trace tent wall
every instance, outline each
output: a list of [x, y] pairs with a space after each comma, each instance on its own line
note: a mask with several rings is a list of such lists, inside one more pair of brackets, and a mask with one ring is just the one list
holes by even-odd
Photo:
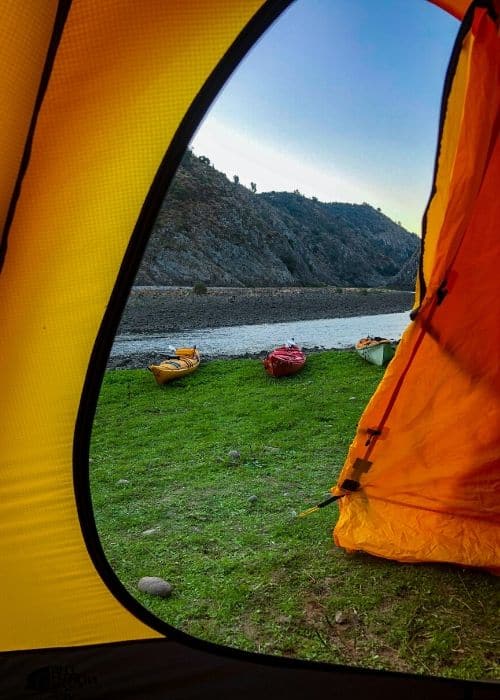
[[[88, 480], [88, 447], [95, 406], [110, 347], [156, 213], [185, 148], [209, 104], [240, 59], [287, 4], [287, 0], [66, 0], [29, 3], [6, 0], [1, 11], [2, 102], [0, 140], [2, 155], [0, 278], [0, 385], [0, 525], [0, 696], [8, 698], [174, 698], [279, 696], [336, 697], [390, 697], [489, 698], [496, 692], [484, 684], [421, 678], [244, 654], [189, 638], [149, 614], [125, 591], [103, 556], [93, 519]], [[483, 177], [467, 200], [473, 204], [460, 250], [453, 259], [457, 293], [432, 313], [437, 264], [450, 259], [452, 247], [442, 248], [433, 222], [449, 220], [432, 204], [422, 278], [428, 287], [416, 322], [407, 332], [400, 352], [370, 409], [378, 417], [388, 395], [398, 386], [397, 369], [404, 374], [416, 344], [426, 348], [423, 357], [441, 364], [458, 387], [471, 392], [473, 409], [489, 416], [475, 433], [481, 459], [472, 465], [474, 484], [480, 471], [487, 481], [494, 406], [488, 389], [495, 367], [488, 355], [487, 376], [477, 369], [486, 350], [457, 341], [455, 320], [463, 314], [465, 298], [476, 283], [472, 253], [488, 271], [479, 287], [486, 296], [496, 289], [490, 257], [498, 250], [492, 230], [499, 152], [493, 146], [491, 122], [489, 146], [474, 132], [483, 152]], [[482, 497], [487, 514], [496, 507], [479, 490], [471, 500], [467, 481], [450, 495], [465, 517]], [[364, 519], [366, 498], [356, 496], [344, 504], [338, 536], [350, 546], [346, 525], [349, 512]], [[395, 489], [394, 504], [383, 495], [381, 480], [363, 486], [375, 507], [396, 508], [404, 485]], [[492, 50], [492, 29], [484, 12], [469, 42], [473, 58], [476, 44]], [[484, 104], [484, 90], [492, 97], [492, 87], [480, 75], [473, 98]], [[474, 299], [484, 313], [483, 333], [492, 330], [487, 297]], [[418, 434], [418, 414], [404, 428], [398, 440]], [[463, 0], [435, 1], [458, 15], [463, 11]], [[422, 362], [409, 388], [416, 387], [429, 368]], [[456, 367], [472, 362], [475, 374], [457, 372]], [[428, 330], [436, 323], [440, 341]], [[391, 463], [384, 465], [381, 474], [391, 473]], [[426, 441], [414, 450], [426, 451]]]
[[[156, 178], [164, 157], [192, 103], [223, 56], [262, 4], [260, 0], [196, 2], [150, 0], [143, 2], [76, 0], [70, 6], [51, 3], [11, 3], [13, 14], [2, 16], [3, 32], [13, 31], [13, 38], [1, 47], [3, 60], [19, 72], [25, 89], [16, 90], [15, 80], [6, 91], [1, 136], [7, 143], [17, 121], [20, 130], [10, 147], [5, 191], [11, 196], [16, 182], [15, 171], [31, 120], [37, 121], [10, 229], [4, 233], [6, 251], [0, 282], [0, 360], [2, 395], [9, 398], [0, 403], [1, 446], [0, 559], [2, 563], [2, 591], [0, 609], [2, 650], [81, 644], [156, 637], [159, 633], [130, 614], [116, 599], [95, 568], [82, 534], [73, 481], [73, 439], [82, 400], [90, 421], [108, 348], [102, 339], [98, 352], [94, 348], [120, 269], [131, 285], [135, 271], [128, 244], [137, 226], [145, 227], [155, 213], [150, 191], [155, 185], [163, 197], [167, 185]], [[90, 423], [80, 441], [75, 463], [76, 477], [85, 484]], [[33, 110], [46, 61], [51, 73], [37, 114]], [[82, 396], [92, 350], [93, 397]], [[111, 340], [119, 318], [119, 301], [103, 335]], [[51, 41], [58, 46], [55, 57], [47, 54]], [[55, 20], [62, 7], [68, 15], [64, 22]], [[24, 34], [27, 13], [31, 18], [28, 37]], [[23, 80], [31, 62], [33, 72], [29, 81]], [[147, 237], [138, 235], [137, 254]], [[172, 175], [177, 164], [175, 154], [170, 158]], [[140, 215], [146, 200], [148, 211]], [[128, 287], [120, 301], [125, 303]]]
[[438, 6], [444, 10], [455, 16], [457, 19], [462, 20], [470, 4], [470, 0], [428, 0], [432, 3]]
[[[382, 382], [363, 415], [335, 492], [348, 494], [341, 500], [341, 514], [333, 535], [340, 546], [403, 561], [440, 561], [495, 569], [500, 566], [500, 354], [500, 326], [498, 322], [500, 239], [497, 232], [500, 219], [500, 146], [498, 142], [500, 118], [500, 41], [495, 20], [483, 7], [469, 11], [452, 58], [443, 108], [443, 121], [433, 193], [424, 219], [423, 251], [419, 280], [419, 305]], [[361, 485], [355, 492], [341, 488], [347, 478]]]
[[403, 674], [310, 663], [218, 649], [197, 649], [185, 644], [163, 639], [122, 644], [108, 644], [103, 646], [45, 650], [0, 655], [0, 697], [10, 700], [97, 700], [238, 700], [285, 698], [289, 700], [324, 700], [356, 700], [368, 697], [372, 700], [421, 700], [424, 694], [426, 700], [498, 700], [498, 686], [477, 682], [463, 682], [453, 679], [425, 678]]
[[43, 75], [47, 57], [50, 53], [54, 27], [58, 21], [58, 6], [55, 0], [41, 5], [37, 13], [33, 13], [31, 7], [25, 3], [11, 4], [9, 11], [5, 13], [2, 24], [2, 65], [10, 68], [0, 70], [0, 92], [4, 109], [2, 113], [2, 128], [0, 132], [0, 152], [2, 156], [2, 184], [0, 191], [0, 262], [3, 258], [6, 240], [5, 233], [7, 220], [12, 213], [24, 157], [25, 147], [30, 137], [36, 105], [42, 94]]

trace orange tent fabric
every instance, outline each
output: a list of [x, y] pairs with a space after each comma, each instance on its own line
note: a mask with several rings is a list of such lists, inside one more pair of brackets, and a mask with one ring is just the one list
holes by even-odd
[[470, 0], [428, 0], [432, 3], [440, 7], [444, 10], [455, 16], [458, 19], [462, 20], [470, 4]]
[[500, 218], [500, 41], [496, 23], [484, 7], [470, 11], [458, 40], [448, 78], [448, 87], [443, 106], [443, 122], [433, 191], [424, 219], [423, 250], [414, 316], [381, 383], [363, 415], [334, 493], [345, 494], [340, 503], [340, 516], [334, 532], [335, 543], [349, 550], [359, 550], [402, 561], [442, 561], [497, 570], [500, 566], [500, 334], [498, 301], [500, 297], [500, 238], [497, 231]]

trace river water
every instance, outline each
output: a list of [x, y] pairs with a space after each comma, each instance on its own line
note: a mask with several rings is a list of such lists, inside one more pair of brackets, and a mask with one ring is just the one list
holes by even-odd
[[111, 353], [111, 358], [122, 358], [136, 354], [149, 354], [153, 356], [159, 356], [167, 351], [169, 345], [176, 347], [189, 347], [196, 345], [203, 356], [234, 356], [260, 353], [293, 338], [296, 343], [305, 348], [342, 349], [353, 347], [360, 338], [368, 335], [384, 337], [395, 340], [399, 338], [410, 321], [408, 312], [378, 315], [281, 323], [263, 324], [222, 327], [153, 335], [131, 334], [117, 335]]

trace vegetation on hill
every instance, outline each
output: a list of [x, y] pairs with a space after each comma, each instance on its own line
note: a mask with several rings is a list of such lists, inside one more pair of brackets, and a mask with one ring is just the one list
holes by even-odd
[[[279, 192], [257, 193], [255, 182], [250, 190], [241, 185], [236, 175], [232, 181], [213, 167], [205, 156], [197, 157], [187, 150], [159, 214], [135, 284], [183, 285], [192, 286], [195, 280], [211, 286], [309, 286], [326, 285], [364, 287], [385, 286], [405, 265], [419, 247], [419, 238], [368, 204], [323, 203], [314, 198], [308, 198], [299, 193]], [[414, 277], [408, 288], [413, 288]]]

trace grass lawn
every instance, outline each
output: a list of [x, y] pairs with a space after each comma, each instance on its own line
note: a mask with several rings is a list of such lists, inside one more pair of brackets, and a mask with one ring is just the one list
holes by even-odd
[[[498, 580], [486, 573], [443, 565], [405, 565], [364, 555], [348, 555], [334, 546], [330, 535], [338, 513], [334, 504], [302, 520], [296, 513], [323, 499], [335, 481], [362, 411], [382, 375], [382, 370], [365, 363], [355, 353], [335, 351], [311, 354], [303, 371], [290, 379], [275, 380], [267, 376], [257, 359], [205, 362], [194, 375], [159, 388], [146, 370], [107, 371], [98, 405], [91, 445], [91, 480], [96, 520], [107, 557], [128, 590], [160, 618], [189, 633], [217, 643], [271, 654], [370, 667], [473, 679], [498, 677], [499, 642], [495, 635], [500, 600]], [[171, 598], [161, 599], [138, 592], [136, 583], [144, 575], [162, 576], [175, 586]]]

